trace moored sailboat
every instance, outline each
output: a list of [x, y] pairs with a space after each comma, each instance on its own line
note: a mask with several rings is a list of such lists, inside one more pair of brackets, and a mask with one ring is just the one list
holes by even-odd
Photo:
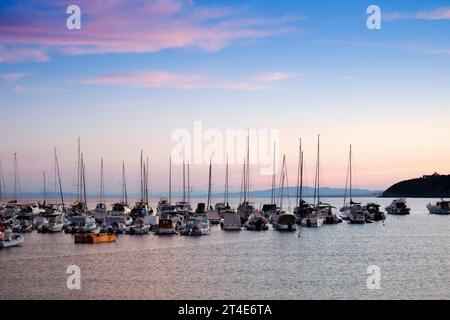
[[[296, 231], [296, 226], [295, 216], [291, 212], [285, 211], [283, 209], [284, 192], [285, 182], [286, 180], [286, 185], [289, 186], [288, 181], [286, 161], [285, 156], [283, 156], [282, 169], [281, 167], [280, 200], [280, 209], [273, 222], [273, 226], [275, 230], [282, 231]], [[289, 200], [289, 193], [288, 198]]]

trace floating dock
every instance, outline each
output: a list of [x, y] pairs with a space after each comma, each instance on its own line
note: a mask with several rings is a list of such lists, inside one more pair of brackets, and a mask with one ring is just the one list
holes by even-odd
[[116, 238], [115, 234], [110, 234], [106, 233], [100, 234], [91, 234], [87, 233], [89, 234], [75, 234], [74, 241], [76, 243], [86, 243], [90, 244], [105, 243], [115, 242]]

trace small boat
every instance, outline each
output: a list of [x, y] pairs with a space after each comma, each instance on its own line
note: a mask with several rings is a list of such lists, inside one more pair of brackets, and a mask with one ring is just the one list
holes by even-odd
[[0, 248], [3, 248], [16, 246], [20, 246], [22, 245], [24, 241], [24, 237], [22, 235], [15, 233], [13, 233], [11, 229], [6, 229], [2, 231], [0, 231]]
[[197, 236], [206, 235], [210, 233], [210, 229], [211, 225], [206, 215], [196, 215], [188, 217], [185, 221], [185, 225], [184, 228], [180, 230], [180, 234], [182, 235], [193, 236]]
[[319, 169], [320, 149], [320, 137], [318, 134], [317, 147], [317, 157], [315, 173], [314, 197], [314, 199], [311, 211], [305, 213], [304, 217], [300, 220], [300, 225], [304, 227], [318, 227], [322, 226], [324, 222], [323, 218], [321, 214], [321, 210], [320, 205], [321, 205], [320, 198], [320, 173]]
[[[274, 219], [272, 222], [274, 229], [280, 231], [295, 231], [297, 227], [295, 216], [291, 213], [283, 210], [283, 203], [284, 197], [285, 183], [288, 179], [287, 172], [286, 158], [284, 154], [281, 168], [280, 187], [280, 197], [279, 202], [280, 206], [279, 211], [277, 209], [277, 213], [274, 217], [273, 215]], [[287, 196], [289, 197], [289, 193]]]
[[127, 227], [125, 231], [127, 234], [134, 235], [139, 235], [148, 234], [150, 230], [150, 225], [145, 223], [145, 222], [144, 218], [140, 218], [142, 217], [138, 218], [137, 218], [131, 226]]
[[104, 173], [103, 158], [101, 158], [100, 178], [100, 182], [99, 203], [96, 205], [95, 209], [91, 212], [92, 215], [95, 219], [96, 223], [100, 225], [104, 223], [106, 216], [108, 212], [107, 207], [105, 203], [104, 186]]
[[319, 206], [320, 214], [322, 217], [324, 225], [325, 224], [337, 224], [342, 222], [342, 218], [336, 213], [335, 212], [336, 208], [335, 207], [330, 205], [331, 204], [323, 203], [321, 202]]
[[354, 224], [362, 224], [366, 222], [366, 218], [363, 210], [360, 204], [361, 203], [352, 202], [351, 200], [350, 204], [349, 213], [349, 223]]
[[323, 223], [323, 219], [320, 214], [315, 210], [314, 210], [310, 213], [309, 213], [301, 220], [300, 225], [304, 227], [320, 227]]
[[264, 231], [269, 229], [268, 220], [260, 214], [258, 213], [254, 213], [249, 216], [247, 220], [244, 224], [244, 228], [247, 230], [252, 231]]
[[388, 214], [399, 215], [406, 215], [410, 214], [410, 210], [411, 210], [406, 204], [406, 199], [404, 198], [399, 198], [401, 199], [396, 199], [392, 201], [392, 202], [388, 207], [387, 205], [386, 210]]
[[445, 215], [450, 214], [450, 201], [446, 201], [442, 200], [435, 203], [437, 204], [432, 206], [430, 202], [427, 206], [427, 208], [430, 214], [434, 214]]
[[233, 210], [229, 209], [230, 210], [222, 212], [223, 217], [220, 222], [220, 227], [221, 225], [222, 230], [238, 230], [240, 231], [242, 227], [241, 222], [240, 216]]
[[380, 205], [375, 203], [368, 203], [361, 209], [363, 209], [366, 219], [368, 219], [372, 221], [376, 221], [385, 220], [386, 216], [385, 212], [381, 211], [380, 210]]
[[155, 234], [159, 235], [163, 235], [178, 234], [180, 225], [181, 224], [180, 219], [177, 215], [172, 215], [168, 214], [164, 217], [160, 217], [158, 224], [155, 229]]
[[40, 233], [53, 233], [60, 232], [63, 230], [64, 224], [64, 215], [60, 212], [55, 211], [55, 212], [46, 216], [48, 220], [48, 222], [41, 225], [36, 230]]
[[114, 233], [100, 233], [96, 234], [76, 234], [74, 237], [74, 242], [77, 243], [85, 243], [90, 244], [107, 243], [114, 242], [116, 241], [116, 237]]
[[68, 226], [64, 229], [65, 233], [69, 233], [73, 234], [80, 233], [98, 233], [100, 232], [100, 228], [96, 225], [95, 220], [92, 216], [85, 214], [81, 214], [83, 215], [78, 215], [70, 217], [70, 221], [71, 221], [70, 225]]
[[32, 215], [31, 207], [27, 205], [28, 206], [23, 206], [20, 213], [16, 215], [13, 219], [12, 231], [14, 232], [18, 232], [22, 233], [31, 232], [34, 230], [34, 220], [35, 218], [33, 214]]

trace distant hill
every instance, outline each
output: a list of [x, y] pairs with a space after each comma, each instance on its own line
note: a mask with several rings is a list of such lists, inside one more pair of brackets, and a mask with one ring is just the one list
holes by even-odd
[[450, 175], [442, 175], [435, 173], [431, 175], [424, 175], [423, 177], [402, 181], [395, 184], [390, 187], [382, 193], [381, 197], [394, 197], [439, 198], [446, 198], [450, 197]]

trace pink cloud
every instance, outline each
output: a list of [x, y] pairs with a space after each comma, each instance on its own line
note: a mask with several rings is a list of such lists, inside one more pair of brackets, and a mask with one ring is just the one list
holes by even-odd
[[256, 80], [264, 82], [271, 82], [280, 81], [288, 78], [292, 75], [282, 72], [277, 71], [279, 72], [274, 72], [262, 74], [255, 77]]
[[267, 82], [272, 82], [282, 80], [287, 78], [286, 74], [280, 72], [276, 73], [269, 73], [264, 77], [258, 76], [253, 78], [253, 81], [229, 81], [217, 80], [204, 76], [189, 74], [191, 75], [172, 73], [165, 71], [141, 71], [136, 72], [108, 75], [86, 79], [80, 82], [87, 84], [120, 85], [125, 85], [146, 88], [158, 88], [163, 87], [167, 88], [188, 89], [215, 89], [238, 90], [262, 90], [271, 88]]
[[28, 56], [22, 54], [21, 60], [43, 61], [48, 60], [47, 52], [56, 51], [65, 54], [77, 55], [106, 53], [143, 52], [153, 52], [165, 49], [192, 46], [207, 51], [216, 51], [236, 41], [247, 41], [289, 33], [296, 30], [288, 25], [301, 17], [288, 16], [276, 18], [249, 17], [247, 8], [237, 8], [195, 5], [188, 1], [178, 0], [157, 0], [145, 4], [131, 0], [120, 1], [116, 0], [100, 1], [81, 0], [77, 3], [81, 9], [81, 30], [67, 30], [65, 26], [65, 8], [61, 3], [55, 4], [50, 1], [44, 1], [46, 10], [33, 9], [33, 5], [29, 8], [8, 7], [4, 9], [7, 19], [0, 19], [0, 45], [4, 47], [3, 62], [10, 62], [13, 50], [29, 50]]
[[0, 75], [2, 79], [4, 79], [6, 81], [15, 81], [21, 78], [25, 77], [29, 75], [28, 73], [23, 73], [16, 72], [12, 73], [5, 73]]
[[396, 12], [384, 14], [382, 17], [387, 20], [392, 20], [390, 21], [399, 20], [450, 20], [450, 7], [442, 7], [435, 9], [429, 10], [425, 10], [414, 13], [404, 13]]
[[26, 61], [41, 62], [48, 61], [49, 57], [44, 49], [40, 48], [35, 48], [13, 47], [8, 47], [0, 45], [0, 63], [18, 63]]

